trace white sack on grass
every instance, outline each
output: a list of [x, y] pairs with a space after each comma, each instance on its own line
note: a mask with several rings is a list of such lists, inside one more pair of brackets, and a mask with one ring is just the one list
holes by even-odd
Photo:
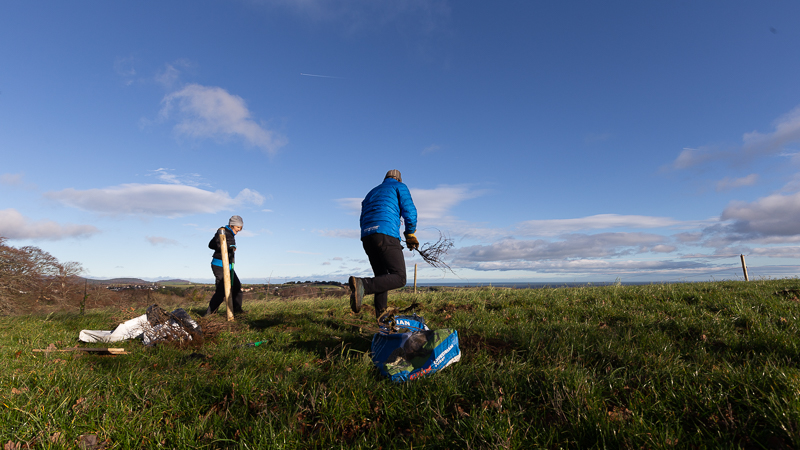
[[91, 330], [82, 330], [79, 336], [79, 340], [86, 343], [103, 342], [116, 342], [125, 340], [138, 338], [143, 335], [145, 328], [149, 326], [146, 314], [124, 322], [117, 326], [113, 331]]
[[191, 333], [202, 334], [202, 331], [197, 323], [181, 308], [176, 309], [172, 313], [168, 313], [156, 305], [152, 305], [148, 309], [146, 314], [122, 323], [114, 331], [90, 330], [82, 330], [79, 335], [79, 340], [86, 343], [99, 342], [116, 342], [125, 340], [142, 338], [145, 345], [150, 346], [162, 341], [174, 340], [181, 341], [193, 339]]

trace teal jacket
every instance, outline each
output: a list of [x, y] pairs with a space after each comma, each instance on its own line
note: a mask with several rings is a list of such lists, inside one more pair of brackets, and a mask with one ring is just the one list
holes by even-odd
[[[234, 252], [236, 247], [235, 236], [230, 226], [225, 226], [226, 242], [228, 247], [227, 251], [229, 260], [230, 270], [234, 270], [235, 254]], [[212, 265], [223, 267], [221, 250], [217, 234], [216, 233], [209, 243], [208, 247], [214, 251], [212, 258]]]

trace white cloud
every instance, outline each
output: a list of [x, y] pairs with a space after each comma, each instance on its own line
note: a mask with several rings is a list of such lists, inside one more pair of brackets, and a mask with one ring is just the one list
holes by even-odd
[[36, 190], [37, 188], [36, 184], [25, 182], [25, 177], [23, 173], [13, 174], [6, 173], [8, 174], [0, 174], [0, 185], [4, 185], [27, 190]]
[[233, 198], [226, 192], [219, 190], [212, 192], [190, 186], [162, 184], [124, 184], [122, 185], [99, 189], [78, 190], [70, 188], [59, 191], [45, 193], [44, 196], [68, 206], [84, 210], [110, 215], [128, 214], [135, 215], [173, 217], [204, 213], [214, 213], [224, 210], [230, 210], [249, 203], [260, 205], [264, 199], [258, 192], [246, 188]]
[[250, 188], [245, 188], [236, 196], [235, 201], [240, 204], [249, 203], [257, 205], [263, 204], [265, 198], [261, 194], [254, 190], [248, 189]]
[[[791, 177], [786, 183], [778, 192], [787, 193], [800, 192], [800, 172], [795, 172]], [[793, 158], [792, 165], [800, 165], [800, 153], [797, 158]]]
[[403, 29], [405, 33], [410, 29], [425, 33], [430, 33], [441, 26], [441, 22], [449, 16], [450, 12], [449, 2], [445, 0], [396, 0], [389, 2], [377, 2], [369, 0], [270, 0], [260, 2], [272, 6], [282, 6], [294, 11], [305, 19], [309, 19], [316, 22], [337, 22], [345, 24], [351, 32], [361, 29], [373, 29], [377, 27], [383, 27], [391, 23], [394, 28]]
[[0, 235], [11, 239], [56, 240], [68, 238], [73, 238], [86, 237], [100, 232], [97, 228], [91, 225], [61, 224], [48, 220], [35, 221], [23, 216], [21, 213], [13, 209], [7, 209], [5, 210], [0, 210]]
[[174, 173], [174, 169], [164, 168], [159, 168], [151, 171], [153, 176], [155, 176], [161, 181], [172, 184], [179, 184], [193, 186], [197, 186], [204, 185], [199, 174], [194, 173], [178, 175]]
[[181, 73], [181, 69], [191, 68], [193, 64], [190, 60], [183, 58], [184, 59], [179, 59], [171, 63], [166, 64], [163, 70], [159, 72], [155, 75], [155, 81], [165, 87], [170, 88], [178, 82]]
[[477, 197], [483, 194], [483, 191], [478, 191], [472, 190], [468, 185], [441, 185], [433, 189], [409, 189], [418, 213], [418, 220], [425, 222], [433, 222], [447, 218], [452, 208], [465, 200]]
[[12, 186], [19, 186], [23, 185], [23, 174], [19, 173], [20, 174], [0, 174], [0, 184]]
[[697, 148], [684, 148], [672, 165], [673, 168], [678, 169], [685, 169], [709, 162], [725, 158], [731, 154], [715, 146], [704, 146]]
[[136, 60], [132, 55], [128, 57], [116, 57], [114, 64], [114, 69], [117, 74], [121, 77], [125, 85], [131, 85], [134, 81], [137, 74], [135, 67], [134, 67]]
[[241, 97], [231, 94], [219, 87], [209, 87], [196, 84], [191, 84], [166, 96], [162, 101], [163, 106], [160, 112], [162, 118], [174, 117], [178, 122], [175, 128], [177, 133], [194, 138], [220, 138], [237, 137], [242, 139], [248, 144], [259, 148], [269, 154], [274, 154], [278, 149], [286, 144], [286, 138], [277, 133], [266, 129], [253, 120], [245, 102]]
[[670, 245], [659, 244], [654, 246], [650, 249], [650, 251], [658, 253], [669, 253], [674, 252], [677, 248], [677, 247]]
[[433, 144], [423, 149], [422, 154], [423, 155], [436, 152], [440, 150], [442, 148], [438, 145]]
[[495, 261], [481, 262], [465, 266], [471, 269], [481, 271], [503, 271], [520, 270], [541, 273], [576, 274], [635, 274], [662, 275], [673, 274], [688, 275], [698, 271], [705, 276], [711, 267], [715, 267], [707, 264], [693, 261], [647, 261], [633, 260], [615, 261], [592, 259], [578, 259], [576, 260], [546, 261]]
[[716, 190], [718, 192], [725, 191], [741, 187], [754, 185], [758, 180], [760, 175], [756, 174], [751, 174], [744, 177], [732, 179], [728, 177], [726, 177], [718, 182], [717, 181]]
[[761, 238], [754, 239], [750, 242], [765, 245], [785, 244], [788, 243], [800, 243], [800, 234], [795, 236], [769, 236]]
[[693, 243], [700, 242], [703, 237], [703, 232], [687, 232], [679, 233], [672, 236], [682, 243]]
[[769, 247], [755, 248], [751, 250], [750, 255], [774, 258], [800, 258], [800, 247], [795, 246], [791, 247]]
[[326, 237], [332, 237], [354, 239], [360, 239], [360, 230], [356, 229], [338, 229], [336, 230], [314, 230], [313, 232]]
[[162, 181], [172, 184], [183, 184], [177, 179], [177, 175], [170, 173], [171, 169], [161, 168], [153, 170], [153, 171], [158, 178]]
[[647, 252], [651, 246], [657, 246], [663, 243], [667, 238], [659, 235], [643, 233], [601, 233], [591, 235], [579, 234], [563, 235], [560, 241], [506, 239], [489, 245], [478, 245], [466, 247], [457, 250], [454, 263], [461, 264], [470, 261], [503, 261], [524, 260], [528, 261], [576, 258], [593, 258], [614, 257], [632, 253]]
[[348, 214], [355, 215], [360, 215], [362, 198], [342, 198], [334, 200], [343, 208], [348, 210]]
[[175, 240], [167, 238], [154, 236], [146, 236], [146, 240], [153, 246], [176, 246], [180, 244]]
[[550, 236], [577, 231], [617, 228], [653, 228], [670, 227], [684, 224], [684, 222], [665, 217], [633, 215], [601, 214], [580, 218], [568, 219], [534, 220], [523, 222], [516, 226], [516, 231], [525, 235]]
[[155, 79], [157, 82], [165, 86], [169, 87], [173, 86], [180, 76], [180, 72], [173, 65], [167, 64], [164, 70], [155, 75]]
[[758, 237], [765, 236], [792, 236], [800, 234], [799, 222], [800, 224], [800, 192], [788, 195], [776, 194], [761, 198], [751, 203], [743, 202], [733, 202], [726, 207], [721, 216], [721, 220], [731, 220], [735, 221], [731, 228], [735, 233], [754, 234]]
[[763, 134], [756, 131], [744, 134], [743, 139], [744, 142], [743, 149], [745, 153], [750, 155], [767, 154], [775, 153], [783, 149], [786, 144], [800, 141], [800, 107], [797, 107], [774, 122], [774, 132]]
[[716, 146], [705, 146], [697, 148], [685, 148], [671, 165], [675, 169], [685, 169], [713, 161], [727, 159], [731, 161], [744, 161], [756, 156], [765, 155], [780, 154], [786, 145], [800, 141], [800, 105], [793, 110], [777, 119], [774, 123], [774, 131], [767, 133], [762, 133], [755, 131], [743, 135], [743, 143], [739, 149], [723, 149]]
[[[468, 185], [441, 185], [433, 189], [422, 189], [410, 188], [409, 190], [414, 203], [417, 210], [418, 220], [424, 222], [434, 222], [438, 220], [449, 219], [453, 219], [449, 215], [449, 210], [453, 207], [465, 200], [477, 197], [483, 194], [483, 191], [472, 190]], [[334, 200], [343, 208], [349, 210], [351, 214], [360, 214], [363, 198], [343, 198]]]

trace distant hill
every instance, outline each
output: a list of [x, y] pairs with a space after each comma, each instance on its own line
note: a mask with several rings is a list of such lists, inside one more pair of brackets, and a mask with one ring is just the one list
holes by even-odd
[[89, 283], [98, 284], [105, 284], [114, 285], [118, 284], [131, 285], [148, 285], [153, 283], [166, 286], [173, 285], [184, 285], [195, 284], [189, 281], [177, 279], [164, 280], [156, 281], [157, 282], [148, 281], [137, 278], [115, 278], [113, 279], [102, 280], [96, 279], [86, 279]]
[[151, 282], [136, 278], [115, 278], [113, 279], [102, 280], [94, 279], [87, 279], [88, 282], [96, 284], [153, 284]]

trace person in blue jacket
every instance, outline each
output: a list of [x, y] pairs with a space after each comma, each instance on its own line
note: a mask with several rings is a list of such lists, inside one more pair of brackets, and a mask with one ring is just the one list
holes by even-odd
[[[243, 229], [243, 221], [240, 216], [234, 215], [229, 220], [228, 226], [224, 227], [226, 235], [227, 251], [228, 255], [231, 284], [231, 293], [234, 315], [239, 315], [245, 313], [242, 309], [243, 295], [240, 281], [234, 270], [235, 256], [236, 246], [235, 235]], [[214, 251], [211, 264], [212, 271], [215, 277], [215, 283], [216, 287], [214, 295], [211, 297], [206, 315], [215, 314], [221, 304], [225, 301], [224, 282], [224, 270], [222, 260], [222, 256], [219, 239], [216, 233], [207, 246]]]
[[368, 257], [374, 273], [374, 278], [359, 278], [351, 276], [349, 280], [351, 309], [355, 312], [359, 312], [365, 295], [374, 294], [375, 315], [378, 319], [388, 306], [388, 291], [405, 286], [406, 282], [406, 269], [399, 232], [401, 216], [405, 224], [405, 237], [407, 248], [411, 250], [418, 249], [419, 243], [415, 235], [417, 220], [417, 212], [409, 191], [403, 182], [399, 170], [389, 170], [382, 183], [370, 191], [362, 202], [360, 221], [362, 245]]

